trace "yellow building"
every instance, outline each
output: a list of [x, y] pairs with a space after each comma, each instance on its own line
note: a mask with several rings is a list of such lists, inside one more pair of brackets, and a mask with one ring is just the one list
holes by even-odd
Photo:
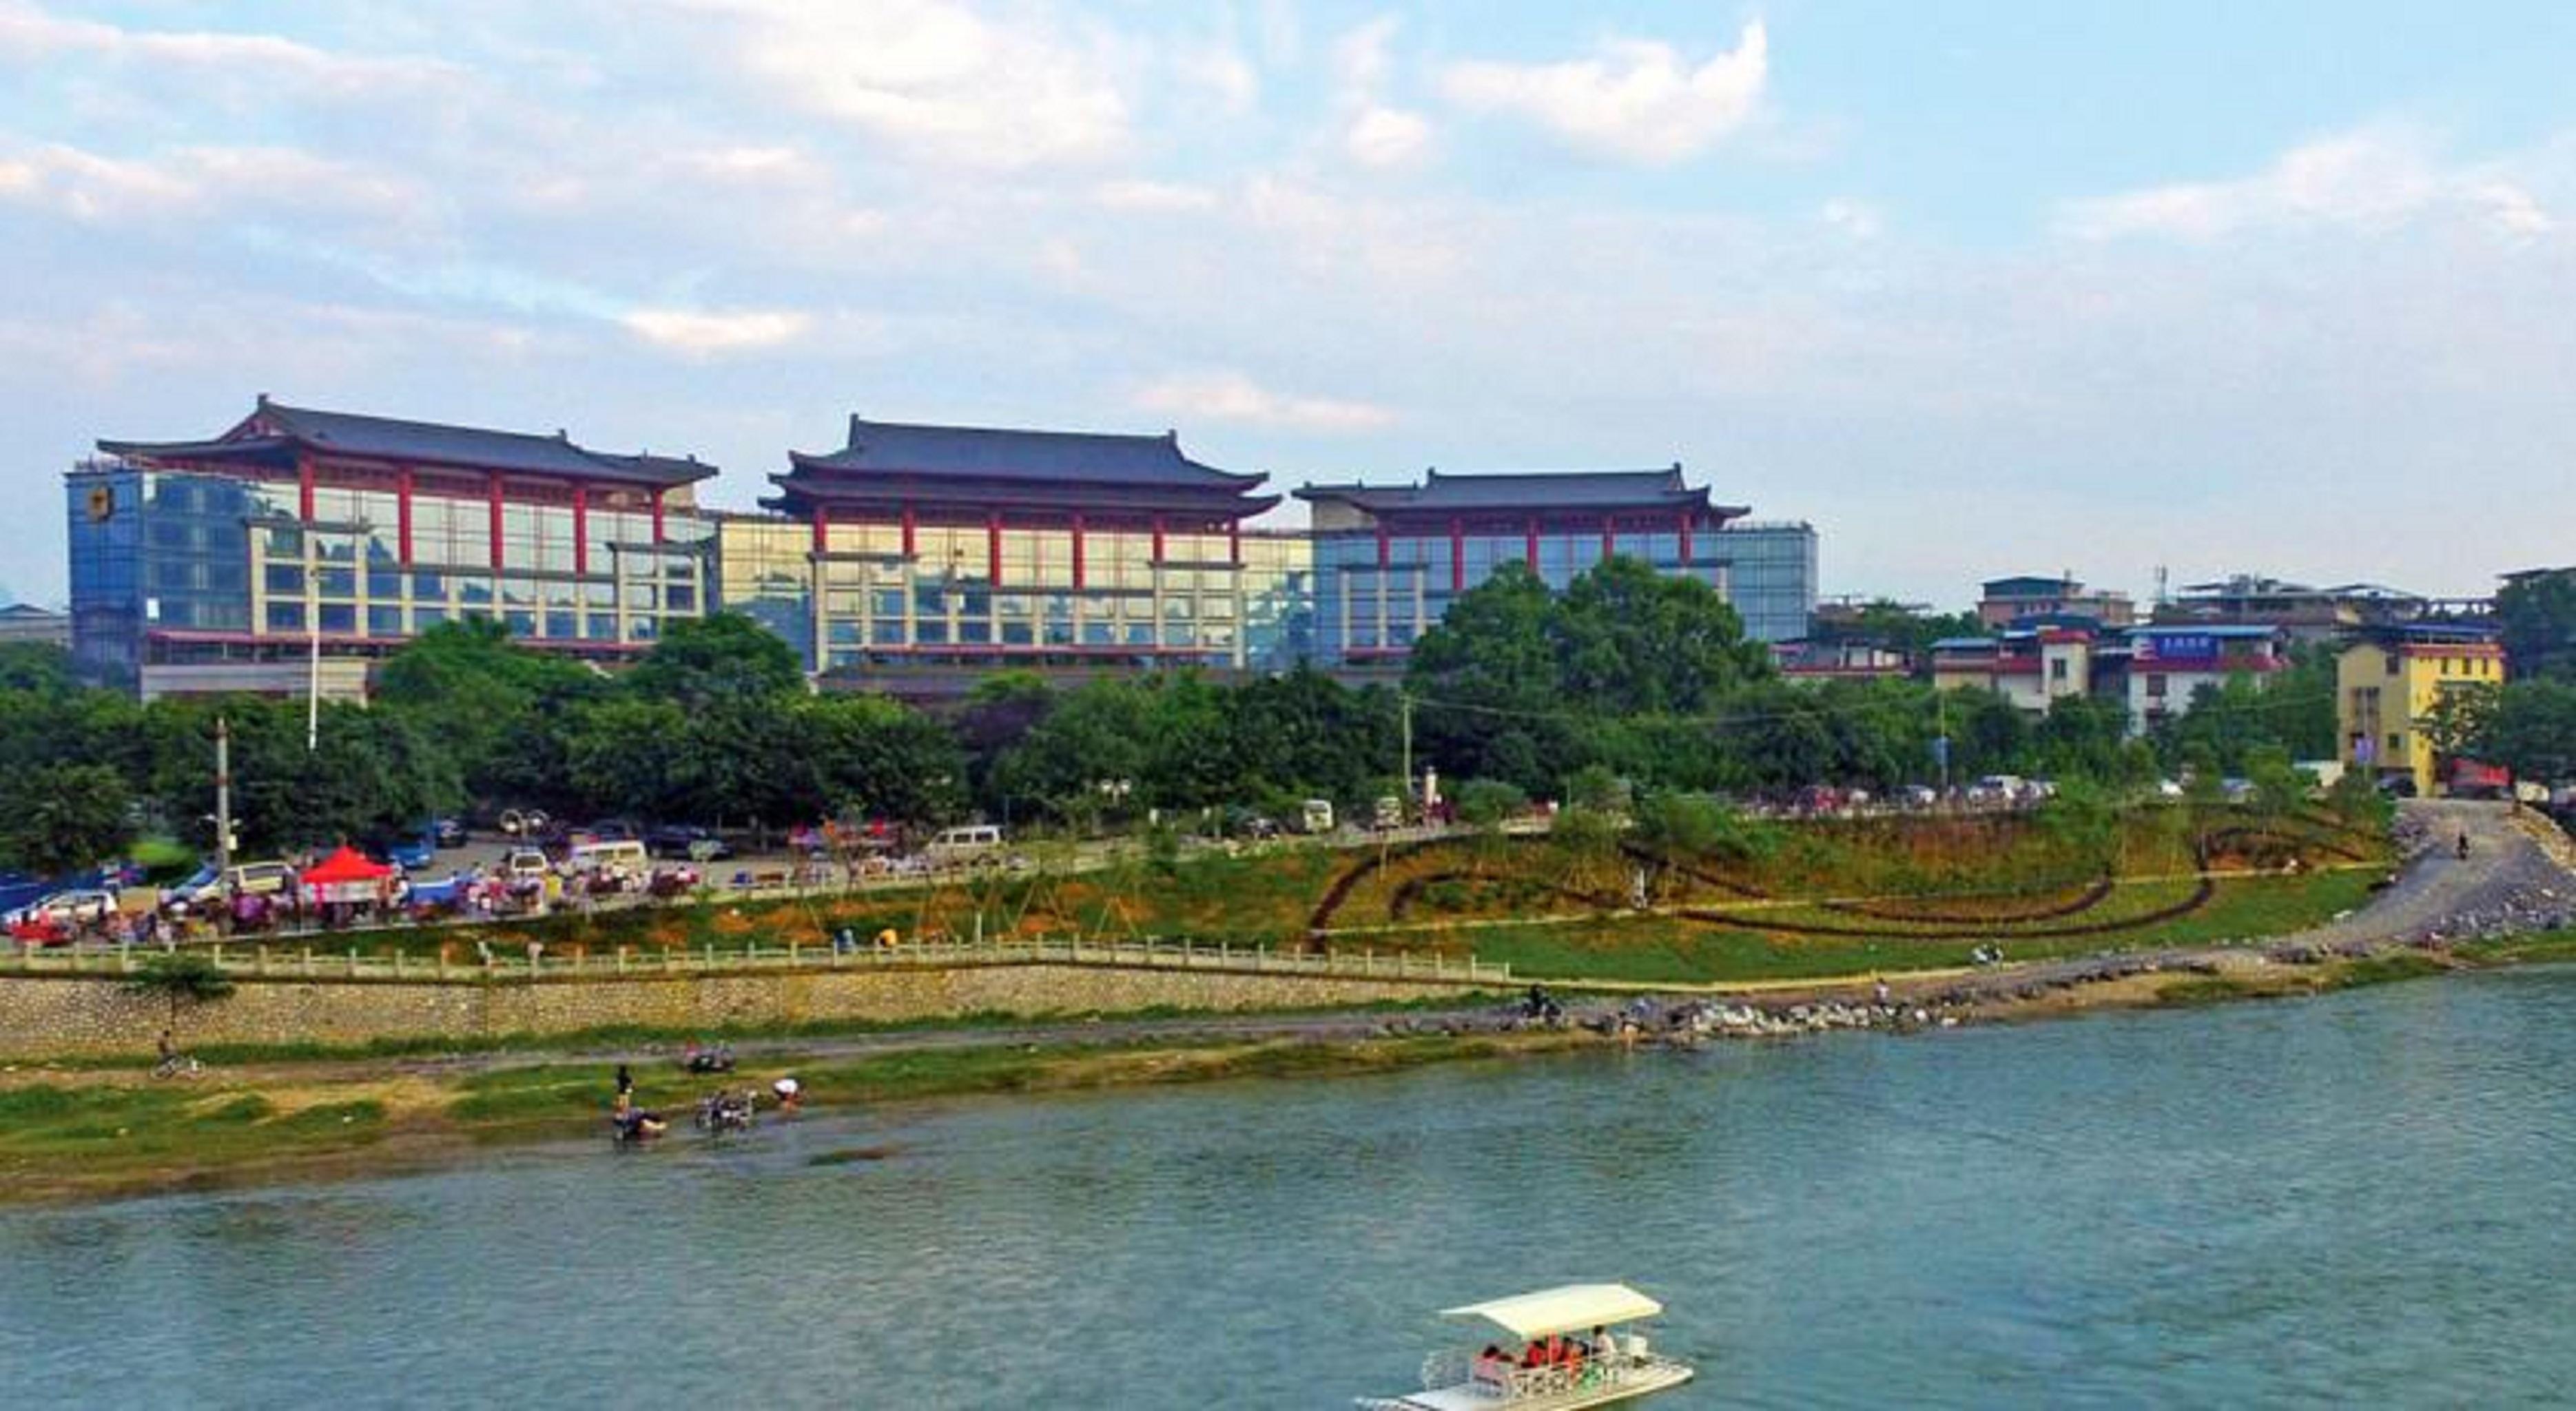
[[2502, 684], [2506, 659], [2493, 634], [2482, 629], [2420, 625], [2380, 631], [2347, 647], [2338, 660], [2337, 693], [2339, 756], [2346, 765], [2421, 796], [2431, 794], [2436, 777], [2436, 753], [2422, 726], [2446, 692]]

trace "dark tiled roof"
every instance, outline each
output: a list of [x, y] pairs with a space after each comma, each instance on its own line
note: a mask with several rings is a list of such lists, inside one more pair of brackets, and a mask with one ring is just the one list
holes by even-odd
[[593, 451], [570, 441], [563, 432], [548, 436], [287, 406], [262, 397], [254, 414], [226, 436], [204, 442], [158, 443], [100, 440], [99, 449], [110, 454], [277, 465], [291, 463], [298, 450], [347, 457], [671, 487], [716, 475], [716, 468], [695, 459]]
[[1701, 507], [1729, 516], [1746, 513], [1742, 507], [1711, 507], [1706, 490], [1685, 487], [1679, 465], [1659, 470], [1446, 474], [1432, 469], [1418, 486], [1314, 485], [1293, 492], [1309, 502], [1340, 501], [1369, 512], [1467, 513], [1509, 510], [1536, 511], [1633, 508], [1642, 506]]
[[1153, 435], [1086, 433], [874, 422], [852, 415], [845, 448], [820, 455], [790, 452], [794, 468], [988, 479], [1136, 485], [1167, 489], [1241, 491], [1257, 486], [1265, 476], [1222, 471], [1189, 458], [1178, 447], [1176, 433]]

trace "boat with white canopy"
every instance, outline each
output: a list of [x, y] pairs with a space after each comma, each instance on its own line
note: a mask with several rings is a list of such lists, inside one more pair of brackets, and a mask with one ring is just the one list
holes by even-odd
[[1677, 1359], [1652, 1351], [1645, 1335], [1621, 1331], [1624, 1325], [1661, 1315], [1661, 1303], [1621, 1283], [1569, 1285], [1443, 1310], [1443, 1317], [1482, 1321], [1507, 1333], [1510, 1344], [1488, 1343], [1480, 1354], [1448, 1350], [1434, 1354], [1423, 1363], [1423, 1391], [1398, 1396], [1358, 1398], [1359, 1411], [1566, 1411], [1618, 1403], [1691, 1380], [1695, 1369]]

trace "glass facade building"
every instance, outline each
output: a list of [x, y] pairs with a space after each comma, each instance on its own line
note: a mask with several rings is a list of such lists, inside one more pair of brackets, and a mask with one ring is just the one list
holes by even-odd
[[1715, 538], [1712, 551], [1727, 565], [1725, 586], [1729, 600], [1742, 618], [1748, 637], [1770, 643], [1803, 641], [1808, 637], [1817, 600], [1818, 538], [1812, 525], [1802, 521], [1741, 521], [1728, 524]]
[[982, 672], [1007, 667], [1269, 667], [1301, 642], [1307, 550], [1301, 538], [1247, 532], [1242, 521], [1278, 503], [1253, 491], [1263, 477], [1228, 473], [1188, 459], [1173, 436], [1104, 435], [878, 423], [852, 418], [845, 447], [825, 454], [794, 453], [768, 505], [779, 517], [722, 521], [720, 598], [790, 636], [818, 674], [859, 684]]
[[1713, 504], [1706, 490], [1687, 487], [1676, 466], [1658, 471], [1455, 475], [1433, 472], [1414, 487], [1316, 486], [1295, 492], [1313, 507], [1315, 637], [1320, 661], [1348, 666], [1398, 662], [1458, 596], [1483, 583], [1502, 563], [1524, 563], [1557, 591], [1613, 553], [1640, 559], [1661, 573], [1704, 580], [1738, 607], [1752, 635], [1769, 641], [1803, 637], [1814, 598], [1815, 537], [1803, 523], [1734, 527], [1743, 508]]
[[99, 442], [101, 455], [66, 475], [74, 658], [97, 675], [132, 682], [161, 668], [163, 690], [185, 681], [180, 667], [303, 659], [316, 647], [327, 657], [377, 656], [441, 621], [493, 617], [531, 645], [612, 659], [651, 643], [667, 620], [704, 614], [712, 578], [713, 526], [691, 507], [692, 486], [715, 471], [694, 461], [590, 452], [567, 440], [292, 408], [263, 399], [251, 416], [213, 441], [176, 443]]

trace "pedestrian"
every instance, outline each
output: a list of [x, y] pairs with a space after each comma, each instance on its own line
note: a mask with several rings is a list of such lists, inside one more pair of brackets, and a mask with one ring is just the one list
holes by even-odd
[[630, 1068], [626, 1062], [620, 1062], [615, 1068], [615, 1083], [617, 1093], [622, 1097], [631, 1096], [634, 1084]]

